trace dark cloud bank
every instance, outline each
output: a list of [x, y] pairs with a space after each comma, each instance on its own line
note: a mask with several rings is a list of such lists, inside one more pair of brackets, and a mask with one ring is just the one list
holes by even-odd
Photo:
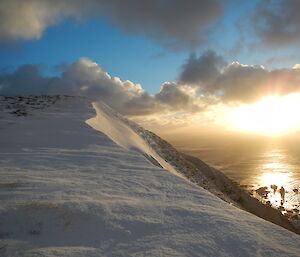
[[300, 1], [296, 0], [263, 0], [265, 1], [260, 1], [256, 8], [254, 17], [256, 26], [255, 27], [256, 31], [264, 43], [270, 46], [278, 47], [282, 47], [284, 45], [292, 43], [299, 42], [300, 38], [300, 17], [299, 13], [300, 7]]
[[178, 47], [194, 47], [207, 38], [210, 27], [222, 16], [224, 1], [218, 0], [142, 0], [34, 0], [0, 0], [0, 41], [28, 40], [39, 39], [47, 27], [57, 24], [68, 18], [72, 18], [81, 21], [93, 17], [95, 18], [100, 17], [115, 25], [124, 31], [130, 34], [141, 34], [158, 41], [163, 44]]
[[[210, 40], [211, 33], [216, 26], [221, 26], [223, 17], [228, 13], [229, 6], [236, 5], [242, 5], [244, 1], [213, 0], [117, 0], [4, 0], [0, 0], [0, 44], [24, 40], [32, 40], [39, 39], [48, 27], [58, 24], [67, 19], [71, 19], [81, 22], [91, 18], [97, 18], [104, 19], [129, 34], [140, 34], [155, 40], [163, 45], [177, 48], [192, 49]], [[243, 25], [247, 33], [247, 37], [256, 37], [267, 45], [278, 46], [300, 41], [300, 18], [299, 14], [300, 2], [296, 0], [260, 0], [255, 8], [244, 13], [239, 25]]]

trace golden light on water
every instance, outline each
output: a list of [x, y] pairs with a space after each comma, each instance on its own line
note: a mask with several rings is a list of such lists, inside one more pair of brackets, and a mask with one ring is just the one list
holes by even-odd
[[263, 165], [263, 169], [265, 170], [269, 169], [278, 171], [285, 170], [286, 166], [284, 164], [275, 162], [273, 163], [267, 163]]
[[[292, 166], [286, 162], [286, 157], [284, 152], [276, 151], [274, 150], [267, 154], [265, 160], [262, 164], [260, 168], [260, 174], [257, 178], [258, 187], [256, 189], [256, 193], [265, 200], [263, 201], [272, 203], [270, 204], [278, 209], [283, 207], [289, 209], [293, 209], [298, 202], [297, 197], [293, 192], [293, 189], [298, 186], [295, 186], [295, 182], [293, 177]], [[281, 192], [281, 188], [284, 188], [283, 192]]]
[[300, 94], [293, 94], [283, 97], [270, 97], [251, 105], [243, 106], [233, 109], [229, 116], [229, 121], [233, 127], [242, 130], [256, 133], [269, 134], [278, 134], [290, 131], [296, 129], [300, 127], [300, 115], [298, 115], [298, 110], [300, 110]]
[[275, 185], [279, 187], [283, 186], [287, 186], [291, 181], [291, 178], [289, 173], [285, 173], [281, 172], [277, 173], [267, 172], [268, 173], [263, 173], [260, 178], [260, 182], [262, 185], [266, 185], [270, 186], [271, 185]]
[[291, 173], [290, 169], [291, 169], [290, 165], [287, 163], [284, 157], [284, 153], [282, 153], [278, 151], [272, 151], [266, 155], [266, 159], [265, 161], [261, 166], [260, 171], [261, 169], [261, 174], [259, 178], [259, 184], [265, 186], [275, 185], [279, 187], [284, 186], [285, 188], [290, 187], [291, 181], [292, 183]]
[[[260, 180], [260, 184], [263, 185], [267, 187], [267, 191], [268, 193], [266, 199], [265, 197], [265, 201], [269, 201], [272, 205], [277, 207], [282, 206], [286, 208], [290, 209], [294, 208], [295, 203], [297, 203], [297, 199], [295, 201], [291, 195], [291, 184], [293, 180], [292, 179], [290, 174], [289, 173], [279, 172], [266, 172], [261, 175], [259, 179]], [[281, 195], [280, 190], [282, 186], [285, 190], [284, 196]]]

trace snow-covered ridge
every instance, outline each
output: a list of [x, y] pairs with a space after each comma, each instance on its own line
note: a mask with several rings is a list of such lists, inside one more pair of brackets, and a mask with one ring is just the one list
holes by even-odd
[[[24, 103], [28, 116], [19, 116], [4, 108], [0, 116], [0, 256], [8, 257], [21, 256], [68, 256], [72, 257], [107, 256], [117, 257], [126, 256], [201, 256], [205, 257], [260, 256], [299, 256], [300, 236], [239, 209], [221, 200], [213, 194], [181, 177], [162, 168], [134, 147], [127, 145], [127, 149], [119, 146], [104, 134], [90, 127], [85, 121], [95, 116], [95, 111], [88, 99], [60, 97], [58, 101], [43, 109], [31, 109]], [[116, 114], [110, 113], [109, 108], [106, 113], [109, 119], [122, 121], [142, 138], [161, 158], [174, 167], [176, 159], [171, 153], [171, 146], [165, 146], [167, 152], [174, 160], [164, 159], [159, 151], [158, 140], [155, 136]], [[20, 101], [16, 98], [10, 101]], [[42, 101], [40, 96], [36, 101]]]
[[237, 207], [250, 212], [264, 219], [272, 222], [296, 233], [300, 234], [299, 228], [289, 221], [280, 211], [273, 208], [262, 203], [241, 188], [235, 183], [219, 171], [209, 166], [197, 158], [180, 153], [170, 144], [153, 133], [144, 129], [135, 123], [125, 118], [103, 103], [94, 103], [92, 104], [96, 111], [96, 116], [86, 121], [91, 126], [95, 129], [101, 131], [119, 145], [127, 149], [136, 150], [146, 157], [150, 162], [163, 168], [204, 188], [223, 200]]
[[[135, 131], [137, 129], [131, 129], [138, 127], [133, 123], [131, 123], [109, 107], [103, 103], [94, 103], [92, 104], [96, 111], [96, 116], [85, 122], [95, 129], [100, 131], [107, 135], [111, 139], [116, 143], [121, 146], [129, 150], [132, 150], [140, 152], [143, 155], [153, 164], [157, 166], [168, 170], [174, 173], [175, 169], [160, 156], [148, 143], [148, 142]], [[128, 125], [131, 124], [131, 126]]]

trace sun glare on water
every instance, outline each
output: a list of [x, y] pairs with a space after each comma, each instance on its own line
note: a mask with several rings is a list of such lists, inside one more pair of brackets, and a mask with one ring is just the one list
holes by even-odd
[[270, 97], [251, 105], [243, 106], [233, 109], [230, 115], [230, 122], [233, 127], [242, 130], [256, 133], [267, 134], [278, 134], [287, 132], [296, 129], [300, 127], [300, 117], [299, 113], [300, 107], [300, 94], [293, 94], [283, 97]]
[[266, 172], [268, 173], [263, 173], [260, 178], [260, 181], [262, 185], [275, 185], [279, 187], [282, 186], [287, 187], [288, 183], [291, 182], [290, 174], [282, 172], [278, 173]]

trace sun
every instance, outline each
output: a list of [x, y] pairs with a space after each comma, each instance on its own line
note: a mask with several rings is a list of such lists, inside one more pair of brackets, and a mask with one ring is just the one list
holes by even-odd
[[262, 100], [256, 103], [251, 105], [247, 105], [236, 108], [231, 111], [229, 117], [229, 121], [232, 127], [236, 129], [257, 133], [264, 134], [280, 134], [296, 129], [300, 127], [300, 116], [298, 113], [300, 109], [300, 94], [292, 94], [282, 97], [269, 97]]

